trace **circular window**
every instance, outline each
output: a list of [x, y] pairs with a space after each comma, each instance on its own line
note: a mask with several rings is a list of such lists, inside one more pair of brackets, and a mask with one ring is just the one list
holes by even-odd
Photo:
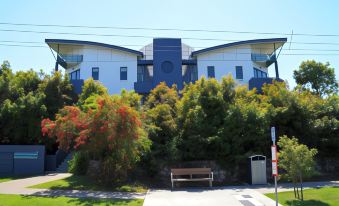
[[169, 61], [165, 61], [161, 64], [161, 68], [164, 73], [171, 73], [173, 70], [173, 63]]

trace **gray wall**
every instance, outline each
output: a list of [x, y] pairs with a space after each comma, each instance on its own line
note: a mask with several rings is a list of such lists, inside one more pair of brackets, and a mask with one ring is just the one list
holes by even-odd
[[45, 149], [45, 145], [0, 145], [0, 175], [4, 176], [5, 175], [35, 175], [44, 173]]

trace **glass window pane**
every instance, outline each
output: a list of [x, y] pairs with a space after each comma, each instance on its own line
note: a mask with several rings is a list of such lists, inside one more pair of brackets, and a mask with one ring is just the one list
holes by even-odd
[[120, 67], [120, 80], [127, 80], [127, 67]]
[[243, 79], [243, 70], [242, 66], [236, 66], [236, 79]]
[[215, 70], [214, 66], [209, 66], [207, 67], [208, 71], [208, 78], [215, 78]]

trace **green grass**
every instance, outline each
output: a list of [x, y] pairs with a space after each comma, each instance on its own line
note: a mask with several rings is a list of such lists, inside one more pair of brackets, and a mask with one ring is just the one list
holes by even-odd
[[130, 192], [146, 192], [147, 188], [139, 184], [126, 184], [113, 187], [106, 187], [98, 184], [98, 183], [91, 179], [85, 176], [78, 176], [72, 175], [72, 176], [62, 179], [44, 183], [32, 186], [30, 188], [52, 189], [71, 190], [83, 190], [104, 191], [109, 191]]
[[[278, 195], [279, 203], [285, 206], [339, 206], [339, 187], [322, 187], [324, 188], [308, 189], [304, 190], [304, 201], [296, 200], [294, 197], [294, 193], [293, 191], [285, 192], [280, 192]], [[275, 199], [275, 194], [273, 193], [270, 193], [265, 195], [271, 198], [271, 199]]]
[[29, 176], [22, 176], [18, 175], [20, 176], [12, 176], [4, 177], [0, 177], [0, 183], [9, 181], [17, 179], [31, 177]]
[[0, 206], [46, 206], [89, 206], [93, 205], [98, 206], [143, 206], [143, 200], [139, 199], [135, 200], [122, 200], [100, 199], [79, 198], [57, 197], [40, 197], [34, 196], [14, 195], [0, 195]]
[[14, 177], [0, 177], [0, 183], [9, 181], [15, 179]]

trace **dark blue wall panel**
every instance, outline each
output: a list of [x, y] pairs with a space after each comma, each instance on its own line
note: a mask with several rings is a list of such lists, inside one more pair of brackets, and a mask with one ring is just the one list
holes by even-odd
[[153, 88], [161, 82], [165, 81], [169, 87], [175, 83], [180, 91], [183, 87], [182, 66], [182, 56], [181, 43], [181, 39], [171, 38], [157, 38], [153, 40], [153, 81]]
[[[1, 161], [1, 165], [8, 165], [12, 162], [12, 170], [8, 170], [8, 167], [0, 166], [0, 175], [31, 175], [44, 174], [45, 145], [0, 145], [0, 153], [3, 158]], [[4, 158], [6, 152], [8, 158]]]

